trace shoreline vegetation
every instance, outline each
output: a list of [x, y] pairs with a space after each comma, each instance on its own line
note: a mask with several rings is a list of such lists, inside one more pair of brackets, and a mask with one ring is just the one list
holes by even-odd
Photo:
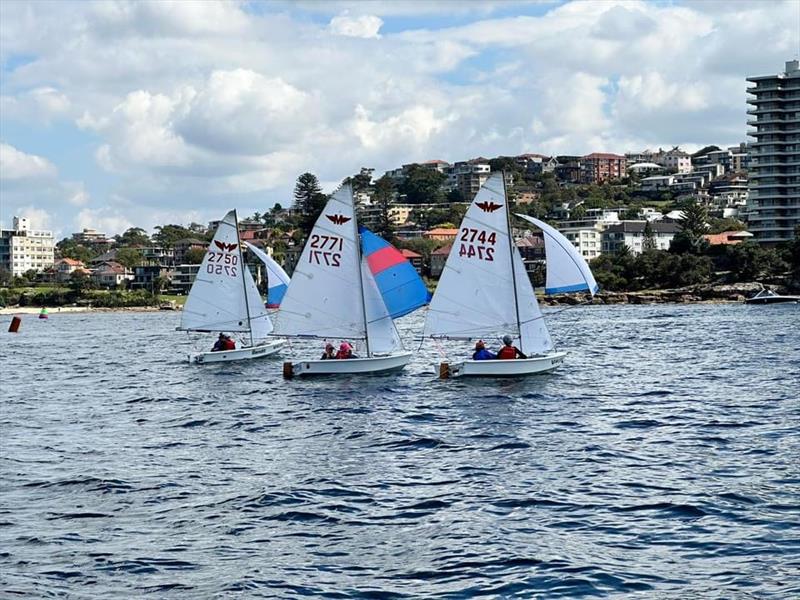
[[[35, 292], [36, 288], [28, 288], [24, 290], [4, 290], [4, 298], [16, 298], [18, 303], [0, 305], [0, 314], [38, 314], [44, 306], [54, 314], [90, 312], [147, 312], [180, 310], [185, 300], [184, 296], [170, 296], [128, 291], [93, 292], [76, 298], [70, 294], [68, 289], [49, 288], [45, 291]], [[654, 289], [634, 291], [600, 291], [592, 299], [586, 294], [573, 294], [554, 296], [536, 294], [540, 304], [544, 306], [629, 304], [634, 305], [670, 303], [740, 303], [767, 287], [758, 281], [732, 284], [702, 284], [669, 289]], [[781, 286], [769, 286], [780, 290]]]

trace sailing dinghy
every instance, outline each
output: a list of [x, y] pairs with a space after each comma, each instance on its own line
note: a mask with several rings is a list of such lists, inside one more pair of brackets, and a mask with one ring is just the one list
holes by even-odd
[[[493, 173], [472, 201], [461, 224], [430, 305], [424, 328], [424, 336], [429, 338], [471, 341], [497, 339], [510, 334], [516, 346], [529, 358], [509, 360], [466, 360], [442, 363], [439, 369], [440, 377], [485, 376], [521, 376], [550, 371], [562, 363], [567, 353], [555, 350], [521, 257], [513, 241], [511, 233], [508, 202], [503, 173]], [[596, 285], [586, 264], [565, 237], [544, 223], [535, 222], [545, 232], [546, 252], [552, 251], [553, 276], [552, 285], [564, 288], [578, 285], [578, 277], [587, 290], [596, 291]], [[551, 257], [547, 255], [549, 282]], [[575, 265], [578, 260], [585, 268]], [[585, 281], [587, 272], [591, 280]]]
[[367, 259], [362, 252], [351, 187], [345, 183], [329, 200], [309, 236], [275, 318], [274, 335], [307, 339], [332, 340], [359, 340], [364, 342], [365, 356], [359, 358], [322, 360], [318, 359], [301, 359], [284, 363], [284, 377], [320, 375], [379, 373], [403, 369], [411, 359], [411, 353], [405, 350]]
[[250, 344], [234, 350], [197, 352], [189, 355], [189, 362], [197, 364], [217, 362], [227, 362], [267, 357], [278, 352], [283, 344], [274, 340], [263, 341], [272, 330], [272, 324], [249, 269], [243, 259], [241, 242], [239, 237], [236, 211], [232, 210], [226, 214], [219, 226], [199, 269], [182, 312], [179, 330], [199, 332], [235, 332], [247, 334]]

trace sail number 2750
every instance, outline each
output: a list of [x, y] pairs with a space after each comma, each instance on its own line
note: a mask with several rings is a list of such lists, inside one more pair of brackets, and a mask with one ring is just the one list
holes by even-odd
[[238, 256], [234, 254], [210, 251], [207, 254], [208, 258], [206, 270], [210, 274], [224, 274], [233, 277], [237, 277], [237, 272]]
[[484, 230], [464, 227], [460, 231], [460, 241], [459, 256], [470, 258], [476, 258], [480, 260], [493, 261], [496, 241], [496, 233], [492, 232], [488, 233]]
[[319, 235], [313, 234], [310, 239], [309, 252], [309, 262], [326, 266], [341, 267], [341, 252], [343, 248], [343, 238], [336, 236]]

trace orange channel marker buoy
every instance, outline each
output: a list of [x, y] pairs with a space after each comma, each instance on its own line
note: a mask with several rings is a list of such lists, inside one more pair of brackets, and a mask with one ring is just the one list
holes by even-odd
[[21, 318], [18, 316], [14, 316], [11, 322], [9, 327], [8, 332], [13, 333], [17, 333], [21, 324]]

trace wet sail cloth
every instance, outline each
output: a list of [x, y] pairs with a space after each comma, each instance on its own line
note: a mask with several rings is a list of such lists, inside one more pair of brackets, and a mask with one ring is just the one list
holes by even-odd
[[251, 332], [254, 339], [266, 337], [272, 330], [272, 325], [250, 271], [244, 263], [237, 228], [236, 211], [230, 211], [223, 218], [201, 264], [181, 314], [181, 330], [216, 332]]
[[279, 307], [291, 279], [281, 266], [265, 252], [255, 245], [245, 242], [244, 245], [258, 257], [265, 266], [267, 273], [267, 308], [275, 308]]
[[554, 348], [520, 255], [513, 243], [509, 232], [508, 209], [502, 173], [494, 173], [487, 181], [472, 201], [461, 224], [430, 305], [424, 329], [424, 336], [463, 339], [491, 338], [509, 334], [517, 340], [516, 345], [526, 354], [546, 353]]
[[596, 293], [599, 288], [587, 263], [570, 241], [562, 234], [554, 228], [540, 220], [526, 215], [517, 214], [517, 216], [533, 224], [542, 230], [544, 235], [546, 259], [546, 278], [545, 293], [554, 294], [587, 291], [592, 295]]
[[407, 314], [426, 304], [430, 301], [431, 296], [421, 278], [411, 263], [391, 244], [364, 227], [360, 227], [359, 231], [361, 236], [362, 254], [367, 261], [372, 275], [382, 296], [391, 317], [396, 318]]

